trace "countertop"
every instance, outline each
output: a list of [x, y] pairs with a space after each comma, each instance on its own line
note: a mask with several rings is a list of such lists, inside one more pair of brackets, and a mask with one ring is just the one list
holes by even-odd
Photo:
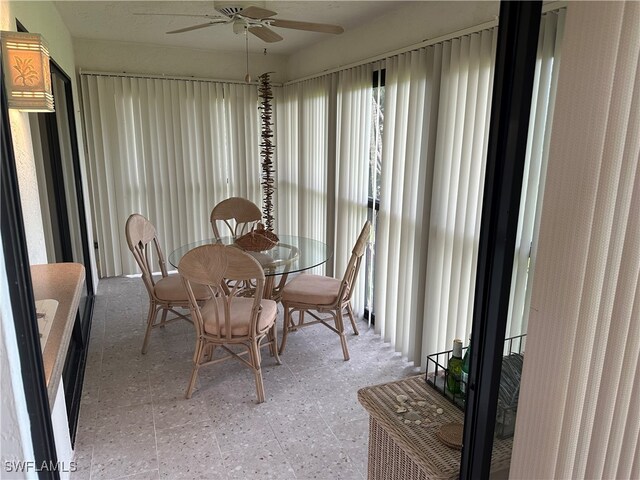
[[35, 300], [54, 299], [59, 302], [51, 327], [43, 355], [44, 370], [50, 404], [52, 408], [61, 378], [73, 327], [77, 314], [82, 288], [85, 278], [85, 269], [83, 265], [75, 263], [57, 263], [53, 264], [31, 265], [31, 271], [32, 283]]

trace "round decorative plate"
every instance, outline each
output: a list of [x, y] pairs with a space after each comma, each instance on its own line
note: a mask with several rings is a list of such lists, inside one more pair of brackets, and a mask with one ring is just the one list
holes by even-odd
[[448, 446], [459, 450], [462, 448], [463, 432], [463, 425], [459, 423], [451, 423], [442, 425], [437, 433], [439, 440], [443, 443]]

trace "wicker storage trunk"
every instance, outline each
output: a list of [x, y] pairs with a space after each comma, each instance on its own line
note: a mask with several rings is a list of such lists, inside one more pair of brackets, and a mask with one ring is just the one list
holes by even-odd
[[[424, 376], [420, 375], [385, 384], [363, 388], [358, 393], [358, 399], [370, 415], [369, 425], [368, 480], [403, 480], [456, 479], [459, 475], [461, 452], [442, 443], [436, 436], [440, 426], [449, 423], [463, 423], [463, 413], [424, 381]], [[495, 439], [492, 463], [492, 472], [509, 468], [512, 445], [512, 439], [501, 440]], [[398, 413], [399, 407], [406, 407], [406, 412]]]

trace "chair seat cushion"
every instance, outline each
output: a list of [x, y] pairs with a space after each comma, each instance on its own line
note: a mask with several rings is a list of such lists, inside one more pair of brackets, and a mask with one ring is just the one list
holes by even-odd
[[282, 302], [301, 303], [311, 305], [331, 305], [336, 303], [341, 284], [341, 280], [330, 277], [308, 274], [301, 274], [284, 286], [282, 297]]
[[[155, 295], [161, 300], [165, 301], [188, 302], [188, 296], [181, 278], [179, 274], [172, 274], [155, 282]], [[210, 297], [210, 293], [207, 287], [197, 284], [192, 284], [193, 293], [197, 300], [203, 300]]]
[[[253, 298], [239, 297], [234, 297], [231, 303], [230, 314], [231, 335], [236, 336], [247, 336], [249, 332], [250, 315], [254, 300]], [[202, 306], [201, 311], [205, 332], [212, 335], [227, 335], [225, 323], [224, 310], [224, 300], [218, 298], [219, 306], [217, 307], [216, 299], [212, 298]], [[275, 301], [266, 299], [261, 300], [262, 309], [258, 321], [258, 330], [263, 331], [272, 325], [275, 321], [277, 314], [277, 306]], [[218, 317], [220, 322], [221, 332], [218, 334], [218, 327], [216, 319], [216, 308], [219, 308], [219, 313]]]

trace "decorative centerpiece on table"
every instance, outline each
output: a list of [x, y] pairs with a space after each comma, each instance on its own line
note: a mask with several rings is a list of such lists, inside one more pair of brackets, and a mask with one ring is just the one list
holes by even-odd
[[263, 223], [258, 223], [255, 228], [235, 240], [235, 244], [243, 249], [243, 250], [248, 251], [256, 252], [269, 250], [277, 245], [279, 240], [275, 234], [265, 229]]

